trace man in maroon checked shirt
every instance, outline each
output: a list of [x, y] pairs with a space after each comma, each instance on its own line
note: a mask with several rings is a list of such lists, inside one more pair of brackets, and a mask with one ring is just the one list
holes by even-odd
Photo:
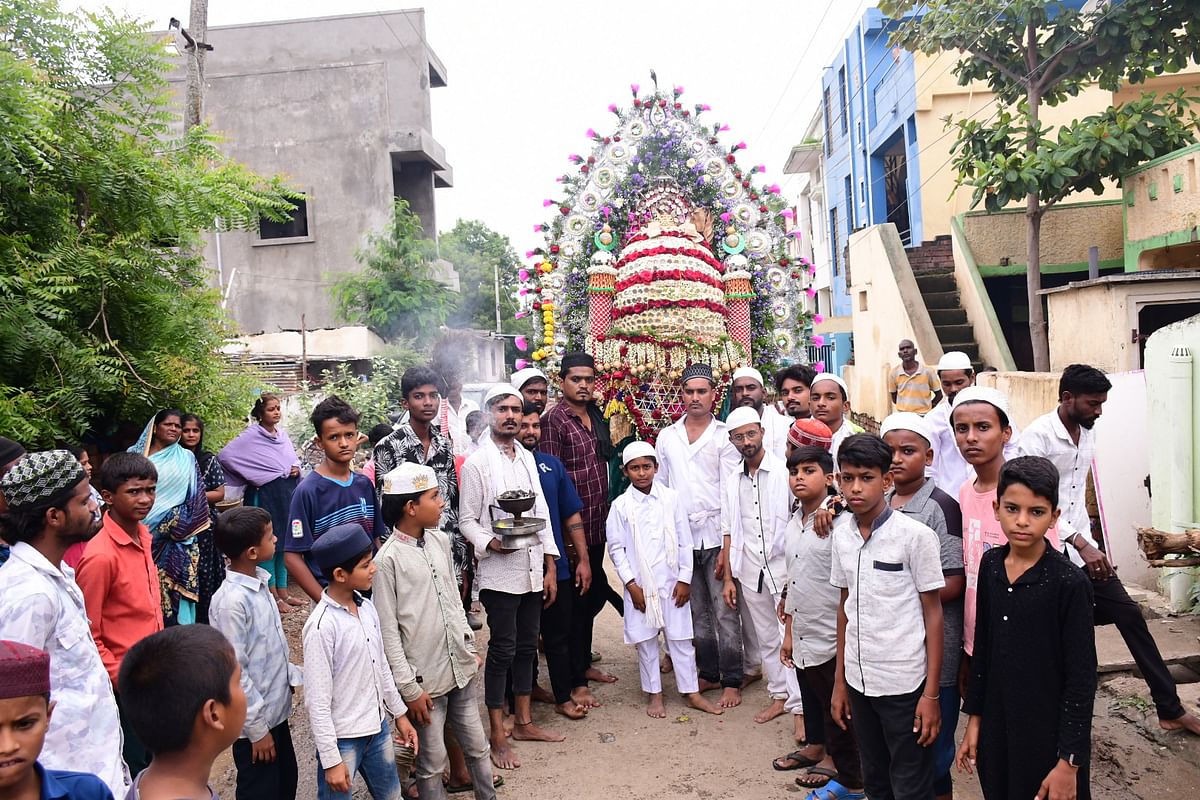
[[[608, 601], [623, 615], [623, 599], [611, 587], [604, 572], [605, 524], [609, 509], [608, 462], [613, 453], [608, 425], [601, 410], [593, 401], [596, 372], [594, 359], [586, 353], [572, 352], [564, 355], [561, 362], [560, 377], [563, 401], [554, 406], [543, 418], [540, 450], [562, 461], [575, 485], [583, 505], [582, 516], [588, 552], [574, 557], [589, 559], [593, 577], [590, 591], [580, 596], [573, 608], [571, 655], [587, 662], [572, 666], [575, 674], [584, 674], [589, 681], [612, 683], [617, 678], [590, 665], [594, 619]], [[593, 707], [600, 705], [586, 685], [572, 693], [576, 703]]]

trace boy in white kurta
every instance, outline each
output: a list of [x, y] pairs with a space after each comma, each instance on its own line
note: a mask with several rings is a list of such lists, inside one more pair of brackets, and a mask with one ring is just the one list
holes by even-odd
[[649, 696], [647, 715], [656, 718], [665, 718], [657, 637], [662, 631], [674, 666], [677, 687], [690, 707], [717, 715], [723, 712], [700, 695], [694, 647], [692, 618], [689, 602], [693, 566], [691, 533], [688, 516], [675, 491], [654, 481], [658, 463], [652, 446], [644, 442], [632, 442], [623, 450], [623, 471], [632, 484], [612, 505], [607, 521], [608, 551], [625, 589], [624, 639], [637, 647], [642, 688]]

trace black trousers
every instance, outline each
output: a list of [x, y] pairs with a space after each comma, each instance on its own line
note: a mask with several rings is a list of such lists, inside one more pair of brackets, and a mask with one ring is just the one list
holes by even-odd
[[918, 735], [912, 732], [917, 703], [923, 690], [923, 686], [910, 693], [890, 696], [868, 697], [848, 686], [854, 732], [861, 760], [866, 795], [873, 800], [929, 800], [933, 797], [934, 765], [934, 748], [918, 745]]
[[512, 673], [512, 689], [515, 695], [529, 695], [532, 691], [534, 666], [537, 654], [537, 641], [539, 633], [542, 599], [541, 592], [514, 594], [485, 589], [480, 591], [480, 600], [486, 611], [490, 636], [484, 672], [485, 705], [490, 709], [501, 709], [505, 707], [506, 686], [510, 669]]
[[823, 743], [839, 774], [838, 781], [848, 788], [858, 789], [862, 787], [862, 771], [859, 753], [854, 734], [854, 718], [844, 731], [835, 723], [830, 712], [836, 672], [836, 657], [820, 665], [797, 670], [801, 683], [804, 702], [806, 738], [812, 744], [809, 719], [809, 698], [804, 693], [805, 684], [815, 704], [819, 704], [823, 711], [820, 716], [824, 731], [819, 743]]
[[823, 699], [815, 690], [809, 677], [811, 671], [797, 667], [795, 671], [801, 696], [805, 733], [805, 743], [813, 745], [826, 745], [826, 722], [829, 720], [832, 694]]
[[240, 738], [232, 745], [232, 753], [237, 770], [236, 800], [295, 800], [297, 789], [297, 777], [298, 769], [288, 721], [286, 720], [270, 730], [276, 748], [276, 759], [269, 763], [253, 763], [252, 758], [252, 744], [248, 738]]
[[1093, 581], [1095, 625], [1115, 624], [1150, 689], [1158, 717], [1163, 720], [1173, 720], [1183, 716], [1185, 710], [1178, 695], [1175, 682], [1167, 668], [1137, 604], [1131, 599], [1119, 578], [1115, 576], [1102, 581]]
[[604, 569], [605, 545], [588, 545], [588, 558], [592, 573], [592, 581], [589, 593], [578, 596], [578, 601], [574, 604], [572, 614], [571, 636], [572, 672], [581, 675], [591, 666], [591, 660], [594, 620], [606, 603], [612, 603], [615, 609], [623, 616], [624, 610], [623, 596], [615, 592], [609, 584]]
[[544, 608], [541, 613], [541, 629], [544, 651], [552, 690], [557, 704], [568, 703], [572, 690], [587, 683], [583, 670], [579, 670], [579, 665], [590, 659], [590, 653], [584, 653], [584, 658], [573, 657], [571, 636], [574, 608], [580, 597], [572, 575], [559, 580], [555, 602], [548, 608]]

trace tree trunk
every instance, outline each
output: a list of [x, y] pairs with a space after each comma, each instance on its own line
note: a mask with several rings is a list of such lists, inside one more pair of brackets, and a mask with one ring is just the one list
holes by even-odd
[[208, 0], [191, 0], [188, 32], [195, 43], [188, 54], [186, 94], [184, 113], [184, 125], [186, 130], [200, 124], [203, 119], [204, 75], [204, 61], [206, 50], [199, 44], [207, 41]]
[[1049, 371], [1048, 335], [1042, 300], [1039, 294], [1041, 287], [1040, 262], [1040, 229], [1044, 211], [1041, 207], [1039, 194], [1035, 192], [1027, 195], [1027, 208], [1026, 212], [1027, 224], [1027, 297], [1029, 310], [1028, 321], [1035, 371], [1042, 372]]

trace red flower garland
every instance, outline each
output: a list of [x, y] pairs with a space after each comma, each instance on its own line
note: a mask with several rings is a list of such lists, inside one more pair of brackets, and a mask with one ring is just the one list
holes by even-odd
[[650, 310], [675, 307], [680, 308], [694, 308], [707, 310], [728, 317], [729, 311], [725, 306], [712, 301], [704, 300], [656, 300], [640, 302], [612, 310], [612, 318], [615, 320], [623, 317], [646, 312]]
[[720, 290], [724, 289], [722, 281], [715, 277], [696, 270], [660, 269], [658, 270], [645, 270], [616, 282], [615, 291], [620, 292], [632, 286], [639, 285], [647, 285], [657, 281], [676, 280], [682, 280], [703, 283]]
[[674, 247], [659, 245], [622, 257], [615, 262], [614, 268], [619, 269], [627, 264], [644, 257], [659, 255], [681, 255], [693, 258], [704, 262], [719, 272], [723, 271], [723, 265], [709, 253], [692, 247]]

